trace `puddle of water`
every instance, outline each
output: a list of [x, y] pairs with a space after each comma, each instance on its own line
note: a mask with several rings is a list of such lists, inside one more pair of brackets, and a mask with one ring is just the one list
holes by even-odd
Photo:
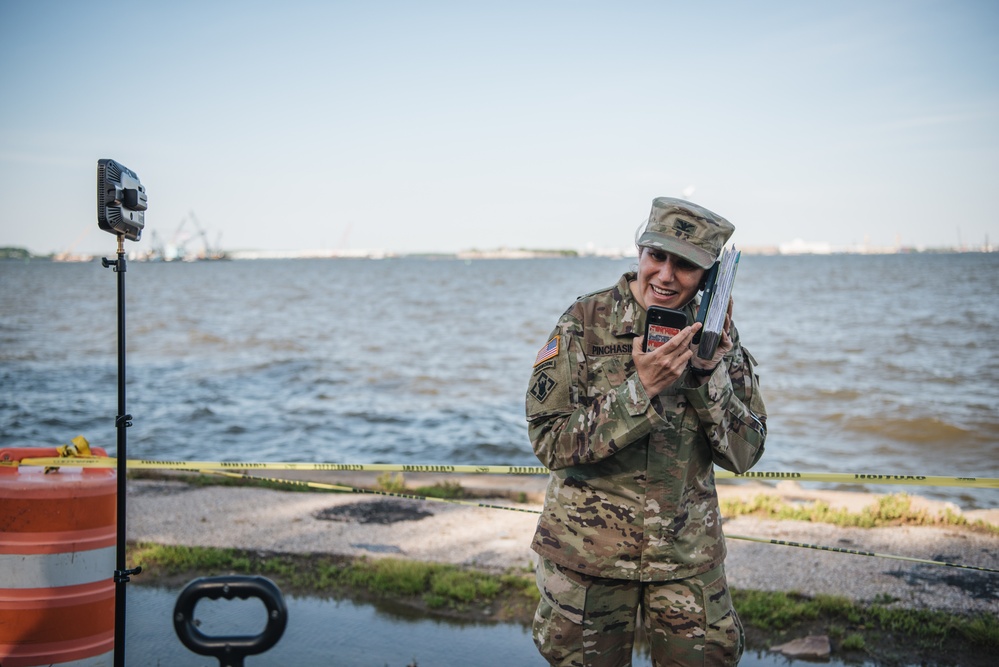
[[[299, 665], [303, 667], [406, 667], [415, 661], [421, 667], [475, 666], [482, 667], [545, 667], [546, 663], [537, 653], [529, 629], [515, 624], [487, 624], [435, 619], [401, 609], [386, 610], [367, 604], [307, 597], [285, 596], [289, 623], [280, 641], [269, 652], [245, 658], [246, 667]], [[215, 667], [219, 661], [192, 653], [181, 644], [174, 631], [172, 615], [179, 589], [136, 586], [127, 588], [126, 663], [154, 667]], [[200, 600], [194, 611], [201, 631], [209, 636], [258, 634], [266, 626], [266, 613], [262, 601], [253, 598], [246, 600]], [[816, 664], [790, 660], [778, 654], [747, 651], [740, 667], [784, 667]], [[651, 667], [649, 656], [637, 656], [632, 667]], [[828, 667], [847, 667], [844, 663], [835, 660], [821, 663]]]
[[[415, 660], [419, 666], [459, 665], [543, 667], [546, 663], [537, 653], [528, 628], [510, 624], [483, 624], [459, 623], [380, 610], [372, 605], [307, 597], [284, 596], [288, 612], [288, 625], [280, 641], [268, 653], [246, 657], [245, 666], [284, 665], [347, 667], [405, 667]], [[171, 617], [179, 590], [132, 585], [127, 591], [126, 652], [127, 663], [161, 667], [201, 667], [218, 665], [217, 660], [192, 653], [178, 640]], [[266, 626], [266, 611], [260, 599], [200, 600], [195, 609], [195, 618], [200, 622], [199, 629], [209, 636], [258, 634]]]

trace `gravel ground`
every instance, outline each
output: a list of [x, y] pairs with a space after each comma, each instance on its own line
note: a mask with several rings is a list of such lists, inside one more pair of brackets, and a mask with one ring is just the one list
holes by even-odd
[[[296, 493], [245, 487], [192, 487], [178, 480], [131, 480], [128, 485], [128, 539], [166, 544], [225, 547], [297, 553], [328, 553], [347, 556], [387, 556], [453, 564], [495, 571], [528, 566], [534, 561], [529, 545], [538, 514], [429, 501], [413, 501], [366, 494]], [[735, 536], [761, 538], [999, 569], [999, 537], [960, 529], [901, 527], [870, 529], [839, 528], [830, 525], [739, 517], [725, 522], [729, 551], [727, 569], [731, 585], [743, 589], [795, 591], [808, 595], [827, 593], [862, 601], [893, 599], [896, 605], [912, 608], [999, 614], [999, 574], [897, 560], [746, 541]], [[794, 485], [763, 488], [791, 500], [822, 499], [854, 509], [872, 502], [877, 496], [860, 493], [808, 492]], [[478, 502], [538, 511], [544, 480], [513, 480], [514, 488], [505, 491], [527, 494], [527, 505], [489, 498]], [[762, 491], [758, 487], [719, 486], [720, 495], [750, 495]], [[463, 487], [496, 486], [497, 481], [461, 479]], [[994, 522], [995, 510], [978, 515]]]

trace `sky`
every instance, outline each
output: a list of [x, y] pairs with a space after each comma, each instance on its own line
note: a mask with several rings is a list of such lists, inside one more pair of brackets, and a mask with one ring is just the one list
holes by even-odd
[[777, 245], [797, 239], [836, 246], [957, 246], [999, 242], [999, 3], [988, 0], [681, 2], [458, 1], [190, 2], [0, 0], [0, 244], [36, 252], [114, 253], [117, 241], [96, 223], [96, 164], [109, 157], [138, 173], [150, 202], [138, 251], [157, 243], [181, 242], [192, 233], [191, 212], [212, 244], [231, 250], [379, 250], [407, 253], [503, 248], [630, 248], [655, 196], [685, 197], [731, 220], [737, 229], [732, 241], [741, 248]]

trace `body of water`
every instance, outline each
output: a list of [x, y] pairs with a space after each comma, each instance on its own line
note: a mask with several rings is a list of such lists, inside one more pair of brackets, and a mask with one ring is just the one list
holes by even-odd
[[[134, 416], [128, 439], [130, 458], [371, 463], [536, 465], [526, 433], [523, 398], [532, 362], [558, 317], [578, 295], [613, 284], [634, 260], [578, 259], [469, 262], [412, 258], [377, 261], [291, 260], [127, 265], [127, 411]], [[757, 359], [769, 411], [768, 448], [757, 470], [998, 477], [999, 406], [999, 255], [915, 255], [911, 256], [743, 257], [735, 292], [735, 319], [746, 345]], [[0, 262], [0, 447], [61, 445], [79, 434], [115, 453], [117, 401], [117, 279], [98, 263], [69, 264]], [[426, 665], [540, 665], [528, 629], [513, 625], [455, 624], [344, 601], [288, 597], [289, 623], [285, 636], [268, 654], [249, 658], [249, 664]], [[128, 587], [127, 657], [137, 665], [209, 665], [215, 662], [188, 652], [174, 636], [171, 615], [178, 589]], [[208, 634], [253, 634], [263, 628], [262, 609], [243, 608], [220, 626], [213, 617], [228, 605], [219, 601], [198, 612]], [[999, 492], [974, 489], [888, 486], [850, 488], [917, 493], [955, 501], [964, 508], [999, 506]], [[774, 653], [747, 652], [743, 665], [791, 665]]]
[[[548, 664], [536, 650], [529, 627], [507, 623], [480, 623], [432, 618], [392, 605], [375, 605], [308, 597], [284, 596], [289, 622], [279, 642], [265, 653], [246, 657], [247, 666], [323, 665], [330, 667], [512, 667], [542, 667]], [[175, 635], [172, 616], [180, 588], [129, 586], [125, 657], [128, 663], [154, 667], [212, 667], [218, 661], [189, 651]], [[242, 600], [201, 600], [194, 609], [198, 629], [208, 636], [256, 636], [266, 628], [266, 609], [260, 600], [253, 598]], [[762, 649], [746, 649], [740, 667], [806, 667], [816, 663], [793, 659]], [[632, 667], [652, 667], [647, 647], [636, 649]], [[827, 667], [846, 667], [846, 663], [834, 659], [821, 663]], [[850, 663], [851, 667], [872, 667], [871, 663]]]
[[[126, 275], [127, 407], [135, 425], [128, 430], [129, 458], [308, 462], [537, 465], [527, 438], [523, 404], [531, 363], [560, 315], [577, 296], [612, 284], [635, 260], [565, 259], [463, 261], [408, 258], [384, 260], [276, 260], [189, 263], [129, 263]], [[767, 450], [757, 470], [998, 477], [999, 425], [999, 254], [743, 257], [736, 286], [734, 320], [757, 361], [769, 412]], [[117, 402], [117, 275], [99, 263], [67, 264], [33, 261], [0, 263], [0, 446], [52, 446], [80, 434], [114, 452]], [[955, 501], [964, 508], [999, 506], [999, 492], [977, 489], [880, 486], [874, 491], [906, 491]]]

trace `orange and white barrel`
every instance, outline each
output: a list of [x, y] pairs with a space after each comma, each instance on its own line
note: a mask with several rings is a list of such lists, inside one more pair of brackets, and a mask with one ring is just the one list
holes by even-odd
[[[79, 667], [110, 666], [113, 662], [116, 542], [116, 472], [112, 469], [64, 467], [48, 474], [40, 467], [0, 466], [0, 666], [9, 667], [52, 665]], [[57, 448], [0, 448], [0, 461], [59, 456]], [[107, 456], [104, 451], [94, 447], [93, 454]]]

